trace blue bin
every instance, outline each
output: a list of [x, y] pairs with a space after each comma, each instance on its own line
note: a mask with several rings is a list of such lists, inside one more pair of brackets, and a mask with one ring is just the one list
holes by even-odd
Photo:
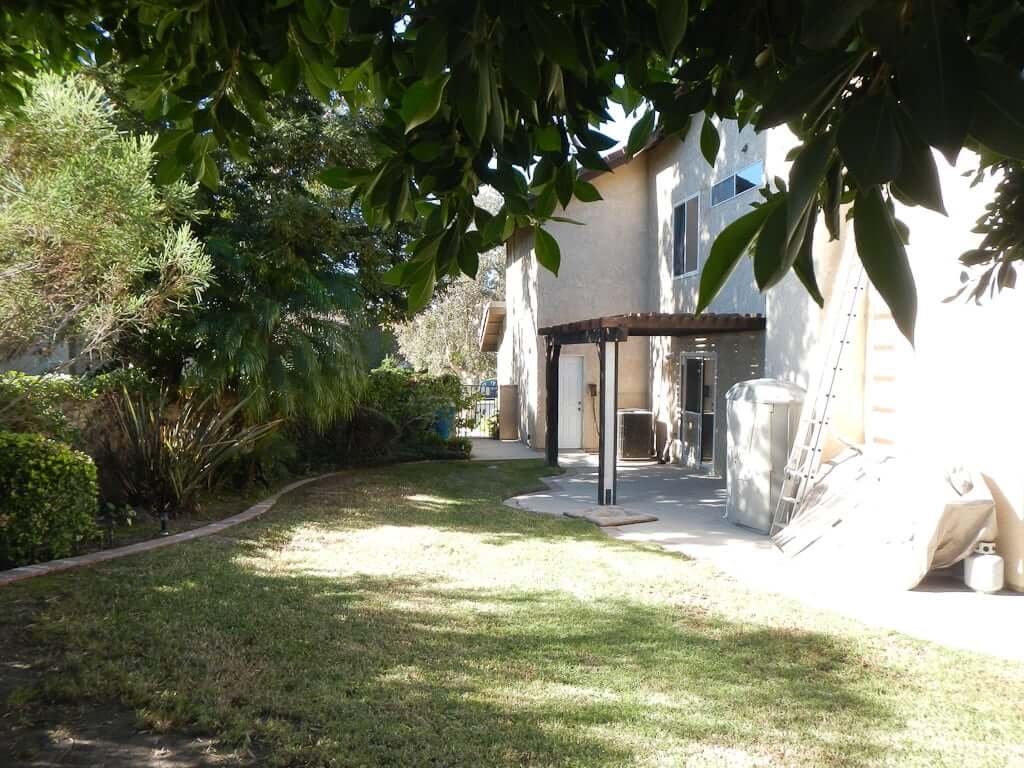
[[442, 439], [447, 440], [451, 437], [454, 426], [456, 414], [456, 409], [452, 406], [447, 406], [438, 410], [435, 416], [434, 430]]

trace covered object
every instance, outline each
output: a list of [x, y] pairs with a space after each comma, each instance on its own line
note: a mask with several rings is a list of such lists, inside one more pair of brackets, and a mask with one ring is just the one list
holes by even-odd
[[728, 429], [727, 470], [727, 498], [726, 517], [733, 523], [766, 533], [770, 530], [772, 518], [782, 486], [783, 475], [796, 432], [805, 393], [803, 389], [784, 381], [772, 379], [757, 379], [738, 383], [726, 392]]
[[850, 576], [867, 586], [889, 589], [912, 589], [922, 580], [929, 570], [951, 566], [971, 554], [978, 543], [995, 541], [997, 534], [994, 501], [981, 476], [961, 467], [938, 468], [910, 457], [900, 458], [851, 448], [823, 466], [823, 476], [809, 491], [798, 516], [784, 531], [791, 539], [786, 552], [823, 576]]

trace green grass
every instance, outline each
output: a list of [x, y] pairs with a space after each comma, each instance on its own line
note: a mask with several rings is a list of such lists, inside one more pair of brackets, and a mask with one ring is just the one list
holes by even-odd
[[50, 670], [37, 691], [16, 690], [9, 698], [5, 722], [28, 717], [39, 700], [119, 702], [135, 708], [151, 727], [209, 734], [263, 764], [353, 766], [832, 766], [1005, 766], [1024, 755], [1023, 667], [947, 650], [749, 591], [702, 563], [612, 540], [586, 523], [537, 516], [503, 507], [500, 499], [534, 486], [544, 468], [537, 462], [412, 464], [357, 472], [306, 487], [288, 496], [264, 519], [213, 538], [0, 590], [0, 611], [12, 632], [3, 641], [33, 664]]

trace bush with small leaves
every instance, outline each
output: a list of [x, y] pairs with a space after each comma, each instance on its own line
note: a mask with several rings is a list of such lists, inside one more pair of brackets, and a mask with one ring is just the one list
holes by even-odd
[[67, 445], [40, 435], [0, 432], [0, 567], [23, 565], [71, 555], [79, 543], [96, 534], [95, 519], [97, 511], [97, 478], [95, 465], [89, 457]]

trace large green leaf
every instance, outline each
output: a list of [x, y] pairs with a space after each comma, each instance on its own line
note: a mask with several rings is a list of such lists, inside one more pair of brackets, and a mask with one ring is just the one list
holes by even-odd
[[830, 49], [838, 44], [860, 14], [874, 4], [877, 0], [811, 0], [806, 6], [807, 11], [804, 17], [805, 22], [802, 34], [802, 42], [810, 48], [818, 50]]
[[971, 124], [974, 110], [975, 78], [974, 58], [964, 39], [956, 7], [941, 0], [924, 0], [914, 4], [915, 14], [898, 69], [901, 98], [917, 130], [927, 142], [941, 151], [952, 165], [955, 161]]
[[559, 167], [556, 172], [554, 186], [558, 199], [564, 209], [569, 204], [573, 196], [576, 179], [576, 169], [574, 163], [570, 162]]
[[423, 77], [432, 78], [441, 74], [447, 60], [448, 52], [448, 35], [444, 24], [438, 19], [434, 19], [417, 30], [415, 45], [415, 56]]
[[840, 51], [806, 60], [795, 71], [782, 81], [767, 100], [756, 122], [758, 130], [764, 130], [801, 117], [814, 105], [832, 96], [845, 84], [854, 68], [862, 57], [863, 53]]
[[582, 202], [595, 202], [603, 199], [600, 193], [594, 185], [582, 179], [576, 179], [574, 187], [574, 197]]
[[900, 134], [902, 141], [902, 159], [900, 172], [891, 186], [892, 194], [908, 205], [921, 205], [942, 214], [946, 213], [943, 202], [941, 186], [936, 165], [931, 148], [914, 133], [913, 129], [904, 118], [900, 123]]
[[626, 150], [628, 155], [635, 155], [645, 146], [653, 133], [655, 122], [655, 113], [653, 109], [649, 109], [634, 125], [631, 130], [627, 142]]
[[527, 3], [526, 8], [526, 16], [530, 32], [542, 52], [550, 59], [565, 69], [577, 70], [581, 67], [575, 43], [575, 37], [567, 24], [561, 19], [535, 3]]
[[592, 129], [584, 129], [578, 133], [583, 144], [587, 147], [598, 152], [607, 150], [612, 148], [617, 144], [616, 140]]
[[548, 124], [536, 130], [535, 134], [538, 150], [546, 152], [559, 152], [562, 148], [562, 142], [561, 133], [555, 124]]
[[658, 29], [665, 54], [671, 58], [685, 35], [689, 13], [689, 7], [688, 0], [656, 0], [656, 13]]
[[704, 311], [718, 294], [748, 248], [767, 218], [780, 203], [783, 198], [777, 198], [772, 201], [755, 208], [732, 222], [716, 237], [707, 260], [701, 272], [697, 309], [698, 314]]
[[434, 260], [425, 260], [427, 261], [410, 263], [403, 276], [408, 288], [408, 308], [410, 313], [414, 313], [425, 307], [432, 297], [436, 280], [435, 265]]
[[895, 178], [899, 172], [901, 163], [901, 141], [896, 122], [895, 106], [886, 92], [880, 92], [868, 96], [853, 106], [843, 119], [838, 130], [837, 143], [842, 157], [854, 179], [861, 188], [885, 183]]
[[843, 180], [842, 164], [837, 157], [826, 172], [825, 182], [822, 192], [821, 200], [824, 220], [830, 235], [830, 240], [836, 240], [840, 238], [841, 220], [841, 212]]
[[768, 216], [758, 235], [754, 250], [754, 273], [757, 286], [763, 291], [777, 281], [779, 275], [784, 275], [790, 264], [786, 255], [787, 225], [787, 205], [778, 205]]
[[978, 72], [975, 112], [970, 133], [986, 147], [999, 153], [1018, 160], [1024, 160], [1024, 83], [1019, 74], [1003, 63], [987, 57], [979, 57], [977, 62]]
[[534, 57], [534, 47], [526, 32], [518, 34], [511, 34], [506, 38], [502, 54], [503, 67], [502, 71], [504, 76], [513, 87], [532, 100], [537, 98], [540, 87], [540, 74], [536, 59]]
[[290, 53], [274, 66], [272, 70], [272, 84], [275, 89], [282, 92], [290, 94], [294, 91], [298, 84], [300, 75], [300, 65], [297, 58], [294, 54]]
[[559, 271], [561, 258], [560, 249], [556, 240], [542, 228], [536, 226], [535, 231], [535, 254], [538, 262], [544, 267], [557, 276]]
[[490, 90], [489, 83], [484, 80], [482, 69], [463, 69], [453, 85], [455, 89], [455, 102], [458, 113], [466, 130], [467, 135], [475, 145], [480, 145], [487, 126], [488, 101], [490, 97]]
[[428, 121], [436, 114], [439, 109], [444, 89], [449, 79], [448, 73], [430, 79], [417, 81], [405, 93], [402, 99], [400, 114], [405, 124], [405, 133], [409, 132], [418, 126]]
[[710, 116], [705, 116], [702, 126], [699, 141], [701, 151], [705, 159], [710, 166], [714, 167], [720, 147], [721, 139], [718, 130], [711, 120]]
[[824, 304], [824, 300], [817, 283], [813, 259], [813, 245], [814, 231], [817, 219], [817, 207], [809, 211], [809, 217], [805, 228], [803, 240], [799, 247], [797, 255], [792, 267], [795, 274], [814, 301], [821, 308]]
[[204, 153], [197, 158], [193, 168], [195, 177], [206, 187], [211, 190], [216, 190], [219, 184], [220, 178], [217, 163], [213, 155]]
[[884, 200], [878, 187], [874, 187], [867, 190], [858, 190], [854, 206], [854, 230], [858, 253], [870, 280], [889, 307], [899, 329], [908, 340], [913, 343], [917, 309], [917, 298], [915, 285], [904, 245], [898, 232], [891, 210]]
[[816, 209], [815, 201], [833, 156], [834, 139], [831, 133], [815, 136], [802, 149], [793, 164], [790, 172], [786, 206], [787, 210], [786, 243], [787, 255], [780, 265], [780, 272], [768, 281], [772, 284], [783, 277], [796, 257], [796, 250], [803, 238], [801, 227], [806, 226], [808, 212], [812, 207]]
[[324, 184], [334, 189], [345, 190], [370, 180], [374, 177], [375, 173], [369, 169], [344, 167], [337, 166], [325, 169], [316, 177]]

